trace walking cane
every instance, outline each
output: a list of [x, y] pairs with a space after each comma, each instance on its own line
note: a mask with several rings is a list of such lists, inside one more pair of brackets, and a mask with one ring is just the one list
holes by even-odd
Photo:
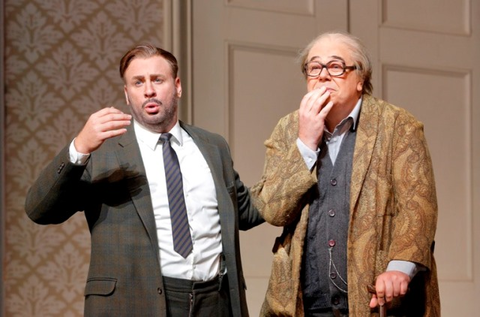
[[[385, 305], [379, 306], [379, 317], [387, 317], [387, 314], [386, 303], [383, 304]], [[370, 294], [375, 294], [376, 296], [376, 289], [374, 285], [367, 285], [367, 289]]]

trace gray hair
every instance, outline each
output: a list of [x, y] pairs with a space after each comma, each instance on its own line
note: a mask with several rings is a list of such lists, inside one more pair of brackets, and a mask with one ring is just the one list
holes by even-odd
[[372, 66], [367, 50], [359, 38], [347, 33], [337, 32], [328, 32], [321, 34], [309, 43], [300, 53], [299, 60], [301, 64], [302, 71], [304, 74], [304, 66], [307, 61], [308, 55], [313, 46], [325, 38], [330, 38], [338, 41], [350, 48], [354, 66], [356, 66], [356, 73], [363, 81], [363, 85], [362, 94], [372, 94], [373, 90], [373, 86], [371, 82], [372, 72]]

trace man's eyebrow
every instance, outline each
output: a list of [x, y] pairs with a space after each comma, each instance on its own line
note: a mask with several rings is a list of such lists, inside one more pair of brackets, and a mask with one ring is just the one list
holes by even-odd
[[142, 75], [137, 75], [130, 77], [133, 79], [143, 79], [147, 77], [151, 78], [155, 78], [160, 77], [160, 78], [164, 78], [167, 76], [160, 74], [149, 74], [148, 76]]
[[334, 56], [329, 56], [333, 59], [337, 59], [338, 60], [345, 61], [344, 58], [340, 57], [341, 56], [332, 55]]

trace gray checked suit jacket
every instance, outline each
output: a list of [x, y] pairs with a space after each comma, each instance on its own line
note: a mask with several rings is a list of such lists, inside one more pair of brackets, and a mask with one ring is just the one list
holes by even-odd
[[[91, 235], [91, 259], [85, 290], [85, 316], [166, 316], [166, 303], [161, 271], [155, 221], [145, 170], [136, 138], [132, 127], [125, 135], [107, 140], [99, 149], [92, 154], [86, 166], [75, 165], [69, 162], [68, 144], [42, 172], [27, 194], [25, 208], [29, 217], [38, 224], [57, 224], [65, 221], [78, 211], [84, 211]], [[239, 242], [239, 230], [245, 230], [264, 222], [250, 200], [249, 192], [234, 169], [228, 145], [221, 136], [181, 123], [182, 128], [188, 132], [196, 143], [211, 169], [216, 189], [221, 226], [222, 241], [228, 276], [233, 316], [248, 316], [245, 293], [245, 284], [241, 262]]]

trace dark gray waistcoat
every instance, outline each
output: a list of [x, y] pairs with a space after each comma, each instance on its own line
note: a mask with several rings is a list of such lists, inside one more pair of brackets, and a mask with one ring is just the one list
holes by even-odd
[[355, 145], [356, 131], [349, 131], [344, 138], [334, 166], [328, 154], [328, 147], [323, 143], [317, 164], [318, 180], [318, 189], [315, 193], [316, 197], [310, 206], [307, 233], [305, 241], [302, 274], [302, 282], [305, 311], [329, 308], [342, 309], [348, 309], [347, 290], [346, 248], [349, 219], [349, 210], [350, 188], [353, 154]]

